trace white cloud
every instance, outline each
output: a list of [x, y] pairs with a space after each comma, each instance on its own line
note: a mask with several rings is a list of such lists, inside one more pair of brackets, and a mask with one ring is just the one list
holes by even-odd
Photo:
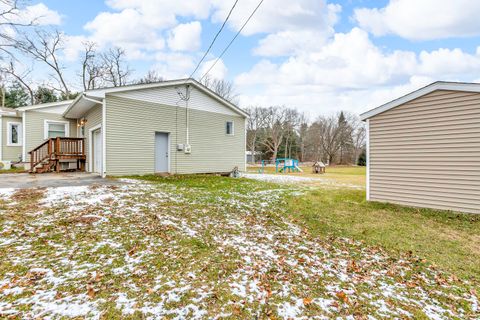
[[172, 29], [168, 40], [168, 44], [169, 48], [175, 51], [195, 51], [199, 49], [201, 45], [201, 35], [202, 27], [200, 21], [191, 21], [193, 22], [178, 25]]
[[[220, 59], [210, 71], [208, 74], [211, 78], [218, 79], [223, 79], [226, 77], [228, 70], [224, 63], [222, 59]], [[216, 59], [212, 59], [212, 60], [205, 61], [201, 66], [199, 74], [203, 76], [214, 63], [215, 63]]]
[[385, 8], [361, 8], [355, 10], [354, 17], [361, 27], [371, 32], [375, 35], [380, 36], [388, 34], [395, 34], [407, 39], [415, 40], [438, 39], [453, 37], [460, 37], [480, 35], [480, 20], [477, 15], [480, 10], [480, 1], [462, 0], [451, 1], [451, 0], [391, 0]]
[[45, 4], [39, 3], [34, 5], [24, 6], [20, 6], [17, 10], [10, 11], [11, 7], [10, 5], [0, 1], [0, 10], [5, 13], [0, 17], [0, 23], [9, 23], [11, 22], [21, 24], [33, 24], [38, 26], [51, 25], [60, 25], [62, 21], [61, 15], [57, 11], [49, 9]]
[[151, 22], [145, 21], [145, 17], [140, 13], [133, 9], [126, 9], [117, 13], [103, 12], [96, 16], [93, 21], [89, 22], [85, 25], [85, 29], [92, 32], [91, 39], [96, 42], [101, 46], [106, 46], [113, 45], [123, 47], [128, 50], [134, 50], [139, 48], [143, 48], [151, 50], [159, 50], [164, 48], [164, 39], [157, 33], [156, 29]]
[[161, 28], [171, 27], [177, 24], [177, 16], [190, 17], [201, 19], [206, 19], [210, 13], [211, 5], [211, 0], [188, 0], [182, 1], [160, 0], [108, 0], [107, 3], [110, 7], [117, 10], [134, 9], [143, 15], [151, 23]]
[[235, 83], [244, 94], [240, 100], [242, 105], [255, 104], [273, 105], [286, 104], [316, 114], [344, 109], [355, 112], [360, 112], [390, 100], [435, 80], [472, 80], [477, 78], [480, 73], [480, 48], [474, 53], [468, 53], [458, 49], [441, 49], [430, 51], [424, 51], [418, 54], [412, 51], [385, 51], [374, 45], [370, 40], [367, 32], [356, 27], [347, 33], [337, 33], [321, 48], [293, 55], [279, 64], [266, 59], [259, 62], [249, 71], [235, 77]]
[[44, 3], [39, 3], [35, 5], [27, 6], [22, 10], [20, 10], [19, 15], [19, 19], [25, 23], [32, 21], [37, 25], [60, 25], [62, 21], [60, 14], [56, 11], [49, 9]]
[[152, 69], [166, 79], [186, 78], [195, 66], [195, 64], [192, 56], [188, 54], [180, 53], [172, 53], [158, 52], [155, 56], [155, 60], [157, 61], [154, 65]]
[[[265, 1], [260, 7], [253, 18], [242, 32], [244, 36], [267, 33], [267, 36], [260, 40], [258, 47], [254, 49], [254, 54], [262, 56], [284, 56], [304, 50], [308, 50], [320, 47], [328, 37], [334, 33], [333, 27], [337, 21], [341, 9], [340, 5], [332, 4], [327, 4], [325, 0], [301, 0], [295, 1], [283, 0]], [[239, 29], [259, 2], [255, 0], [246, 0], [238, 3], [229, 21], [229, 25], [235, 32]], [[215, 10], [212, 16], [212, 20], [218, 23], [222, 22], [231, 6], [229, 2], [217, 0], [214, 6]]]

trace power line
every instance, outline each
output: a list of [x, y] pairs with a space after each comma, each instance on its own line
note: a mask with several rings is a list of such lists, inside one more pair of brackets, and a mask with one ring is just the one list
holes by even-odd
[[190, 75], [189, 78], [193, 78], [192, 77], [198, 69], [211, 49], [217, 38], [224, 28], [238, 2], [238, 0], [235, 0], [235, 1], [228, 14], [221, 27], [217, 33], [216, 34], [207, 50], [197, 65], [194, 70]]
[[239, 30], [219, 56], [215, 61], [200, 79], [200, 81], [210, 72], [229, 48], [238, 36], [240, 34], [251, 19], [261, 5], [264, 1], [265, 0], [261, 0], [245, 22]]

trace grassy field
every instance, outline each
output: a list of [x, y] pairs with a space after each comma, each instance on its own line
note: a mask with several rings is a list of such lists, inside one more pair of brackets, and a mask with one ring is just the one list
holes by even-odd
[[[434, 217], [434, 213], [420, 213], [415, 210], [365, 203], [362, 190], [351, 184], [362, 175], [359, 168], [339, 168], [327, 178], [346, 187], [328, 188], [336, 184], [302, 185], [276, 184], [253, 180], [210, 176], [158, 177], [133, 177], [116, 186], [74, 187], [0, 191], [0, 318], [24, 319], [38, 318], [151, 319], [246, 319], [365, 318], [370, 315], [376, 318], [456, 318], [460, 319], [477, 318], [480, 313], [475, 285], [465, 280], [474, 271], [465, 269], [465, 278], [444, 270], [456, 270], [446, 265], [431, 266], [436, 255], [426, 256], [439, 248], [435, 244], [424, 250], [411, 253], [394, 243], [395, 236], [381, 237], [381, 230], [387, 230], [388, 223], [378, 223], [374, 231], [360, 232], [361, 213], [388, 217], [387, 213], [413, 218], [421, 217], [424, 224], [441, 223], [444, 218]], [[476, 235], [478, 224], [452, 216], [453, 222], [463, 234]], [[409, 241], [419, 247], [426, 246], [427, 238], [411, 236]], [[354, 219], [350, 215], [358, 211], [359, 216]], [[461, 228], [460, 221], [469, 227]]]
[[[480, 216], [474, 215], [453, 213], [444, 211], [403, 207], [396, 205], [366, 202], [365, 190], [352, 190], [352, 188], [318, 188], [310, 191], [300, 197], [294, 197], [289, 200], [289, 209], [292, 214], [315, 234], [326, 236], [332, 235], [352, 238], [364, 241], [371, 245], [379, 245], [389, 250], [393, 253], [401, 253], [410, 252], [426, 259], [444, 269], [455, 273], [461, 277], [466, 277], [480, 283]], [[322, 181], [326, 180], [333, 181], [333, 185], [365, 186], [365, 167], [353, 167], [337, 166], [327, 168], [327, 173], [323, 175], [315, 175], [310, 173], [309, 168], [303, 168], [305, 173], [286, 173], [292, 176], [315, 177]], [[264, 173], [275, 173], [274, 168], [270, 167]], [[254, 167], [248, 171], [255, 172]]]
[[[314, 179], [316, 181], [309, 181], [308, 184], [311, 185], [343, 186], [347, 187], [352, 186], [363, 188], [365, 185], [366, 168], [357, 166], [337, 166], [327, 167], [325, 174], [313, 174], [311, 167], [301, 167], [304, 172], [286, 173], [279, 173], [278, 175], [296, 176]], [[264, 168], [264, 174], [275, 174], [275, 167], [270, 166]], [[246, 171], [253, 173], [258, 173], [261, 168], [262, 167], [252, 166]]]

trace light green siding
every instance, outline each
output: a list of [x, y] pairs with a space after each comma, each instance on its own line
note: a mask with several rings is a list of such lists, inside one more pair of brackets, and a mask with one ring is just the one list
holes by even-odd
[[[106, 145], [107, 175], [148, 174], [154, 173], [155, 160], [154, 155], [154, 144], [155, 132], [166, 132], [170, 134], [170, 173], [174, 174], [228, 172], [236, 166], [243, 171], [245, 164], [245, 118], [239, 115], [230, 115], [198, 110], [189, 110], [190, 118], [190, 143], [192, 147], [191, 155], [176, 150], [176, 144], [185, 143], [186, 119], [186, 113], [185, 108], [170, 106], [107, 95], [106, 100]], [[226, 121], [234, 121], [234, 136], [226, 135], [225, 129]]]
[[8, 134], [8, 128], [7, 124], [10, 122], [22, 123], [22, 119], [23, 118], [19, 117], [1, 116], [2, 126], [2, 139], [1, 143], [0, 148], [2, 148], [2, 156], [0, 160], [18, 161], [22, 153], [22, 146], [7, 146]]
[[89, 145], [90, 144], [89, 137], [89, 133], [90, 129], [102, 124], [102, 105], [97, 105], [91, 109], [83, 116], [87, 121], [85, 125], [84, 138], [86, 138], [85, 141], [85, 150], [87, 158], [87, 165], [86, 167], [88, 171], [89, 169], [90, 154]]
[[27, 161], [29, 161], [28, 151], [30, 151], [45, 141], [44, 131], [45, 125], [45, 120], [58, 121], [66, 121], [70, 122], [70, 128], [69, 137], [77, 137], [77, 127], [76, 120], [71, 120], [63, 118], [61, 114], [48, 113], [35, 111], [26, 111], [25, 114], [26, 136], [26, 143]]

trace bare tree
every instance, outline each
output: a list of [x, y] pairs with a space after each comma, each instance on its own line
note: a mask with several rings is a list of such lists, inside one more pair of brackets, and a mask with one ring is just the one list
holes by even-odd
[[34, 92], [32, 84], [30, 80], [28, 80], [32, 69], [28, 69], [22, 72], [18, 71], [15, 64], [14, 60], [11, 60], [8, 65], [4, 66], [0, 68], [0, 73], [4, 74], [12, 78], [16, 81], [27, 90], [30, 100], [30, 102], [33, 106], [34, 102]]
[[103, 71], [103, 79], [106, 83], [111, 85], [115, 87], [126, 85], [128, 81], [128, 77], [132, 74], [132, 70], [125, 61], [125, 50], [119, 47], [114, 47], [116, 48], [111, 48], [107, 51], [101, 54], [102, 63]]
[[165, 79], [161, 76], [154, 70], [149, 70], [145, 76], [136, 81], [137, 84], [141, 84], [156, 83], [164, 81]]
[[64, 34], [56, 30], [50, 32], [43, 30], [36, 30], [34, 35], [23, 34], [23, 37], [16, 42], [16, 48], [22, 52], [36, 60], [41, 62], [48, 66], [53, 72], [52, 77], [58, 82], [58, 86], [53, 86], [55, 90], [60, 91], [62, 95], [67, 97], [71, 94], [63, 73], [64, 69], [59, 60], [59, 56], [64, 48]]
[[366, 139], [366, 129], [364, 123], [357, 118], [357, 122], [356, 120], [353, 125], [354, 128], [353, 133], [354, 151], [354, 155], [353, 159], [355, 164], [358, 164], [358, 159], [362, 149], [364, 148]]
[[18, 0], [0, 0], [0, 59], [5, 59], [6, 56], [14, 59], [14, 55], [11, 50], [16, 48], [17, 40], [15, 36], [19, 28], [32, 26], [35, 24], [36, 18], [34, 18], [28, 21], [21, 21], [19, 13], [20, 13], [19, 2]]
[[97, 50], [96, 52], [97, 44], [94, 42], [88, 41], [83, 43], [84, 47], [84, 53], [82, 57], [82, 67], [81, 76], [84, 90], [88, 90], [95, 89], [103, 85], [103, 70], [102, 61], [98, 60]]
[[235, 91], [235, 86], [234, 88], [233, 82], [221, 79], [212, 78], [208, 75], [201, 79], [201, 83], [205, 86], [213, 91], [226, 100], [236, 104], [237, 103], [238, 95]]
[[303, 113], [299, 115], [299, 120], [298, 118], [299, 124], [298, 130], [299, 146], [299, 160], [300, 162], [304, 162], [306, 153], [307, 135], [309, 126], [308, 123], [308, 119], [305, 114], [303, 114]]
[[292, 146], [296, 140], [298, 136], [297, 132], [300, 124], [300, 119], [301, 115], [296, 109], [286, 108], [285, 109], [284, 134], [285, 145], [284, 152], [284, 158], [291, 157], [292, 153]]
[[280, 146], [283, 142], [285, 134], [285, 122], [287, 118], [287, 109], [284, 107], [270, 107], [264, 110], [265, 114], [263, 120], [263, 130], [264, 134], [261, 140], [261, 144], [267, 148], [272, 154], [272, 158], [275, 159], [277, 158], [278, 152]]
[[258, 107], [251, 107], [246, 110], [249, 115], [247, 122], [247, 149], [251, 152], [252, 156], [252, 162], [255, 163], [255, 156], [257, 148], [259, 138], [262, 127], [264, 121], [264, 117], [265, 113], [263, 108], [256, 106]]
[[321, 118], [319, 121], [321, 122], [322, 148], [324, 153], [328, 160], [329, 164], [333, 163], [338, 152], [340, 150], [341, 144], [340, 136], [341, 132], [339, 125], [338, 116], [329, 116], [331, 117]]

